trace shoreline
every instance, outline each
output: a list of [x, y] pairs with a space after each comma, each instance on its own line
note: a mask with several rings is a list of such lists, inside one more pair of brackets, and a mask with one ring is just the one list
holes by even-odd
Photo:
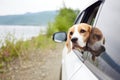
[[17, 25], [13, 26], [15, 25], [5, 26], [7, 25], [3, 26], [5, 25], [0, 25], [0, 31], [1, 29], [0, 34], [0, 47], [3, 45], [7, 37], [8, 38], [12, 38], [16, 40], [14, 41], [23, 40], [24, 41], [32, 39], [34, 37], [36, 37], [40, 34], [45, 34], [46, 32], [46, 28], [48, 27], [44, 26], [15, 26]]

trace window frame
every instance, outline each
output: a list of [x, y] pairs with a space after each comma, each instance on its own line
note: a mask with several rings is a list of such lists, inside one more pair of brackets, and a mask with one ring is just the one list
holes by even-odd
[[[102, 6], [102, 5], [104, 2], [104, 0], [99, 0], [101, 1], [98, 1], [93, 4], [81, 12], [77, 17], [74, 23], [75, 24], [82, 23], [86, 23], [92, 25], [93, 25], [94, 21], [93, 23], [93, 16], [95, 21], [95, 18], [96, 20], [98, 13], [101, 11], [99, 11]], [[91, 15], [92, 13], [92, 17]]]

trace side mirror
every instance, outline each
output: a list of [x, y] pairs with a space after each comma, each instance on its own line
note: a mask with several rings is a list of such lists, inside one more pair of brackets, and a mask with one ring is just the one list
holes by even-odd
[[53, 40], [56, 42], [65, 42], [67, 40], [67, 36], [66, 32], [57, 32], [53, 34]]

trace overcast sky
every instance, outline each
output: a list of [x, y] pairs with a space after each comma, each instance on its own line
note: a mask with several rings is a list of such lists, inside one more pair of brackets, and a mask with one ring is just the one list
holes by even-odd
[[74, 9], [80, 9], [87, 4], [92, 1], [96, 1], [94, 0], [0, 0], [0, 15], [6, 15], [19, 14], [23, 14], [29, 12], [37, 12], [44, 11], [53, 10], [57, 10], [61, 8], [62, 6], [63, 8], [63, 1], [67, 7], [70, 7]]

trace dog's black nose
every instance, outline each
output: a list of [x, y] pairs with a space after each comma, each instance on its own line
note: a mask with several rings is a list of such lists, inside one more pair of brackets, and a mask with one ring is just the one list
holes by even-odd
[[75, 37], [70, 40], [74, 43], [79, 39]]

